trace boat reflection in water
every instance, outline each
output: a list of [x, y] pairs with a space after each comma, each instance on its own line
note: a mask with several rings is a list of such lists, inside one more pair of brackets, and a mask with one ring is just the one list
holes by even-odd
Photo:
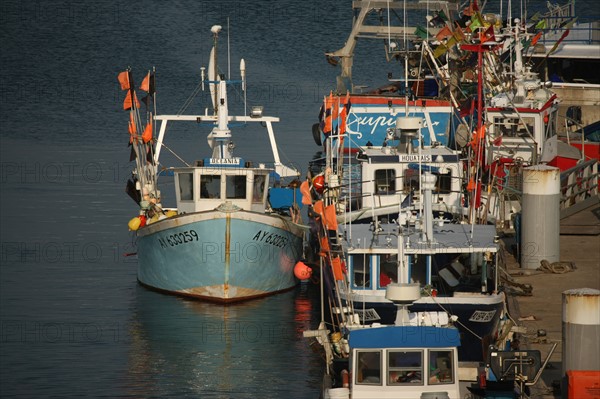
[[[322, 376], [321, 358], [307, 349], [307, 344], [301, 333], [317, 321], [318, 300], [312, 292], [317, 292], [317, 287], [302, 285], [292, 291], [274, 296], [227, 306], [166, 296], [137, 287], [136, 312], [129, 329], [129, 335], [133, 341], [129, 359], [130, 363], [125, 390], [132, 396], [145, 396], [151, 393], [157, 397], [175, 395], [209, 398], [304, 397], [308, 396], [317, 397]], [[292, 381], [304, 381], [301, 388]], [[310, 387], [314, 387], [315, 391], [311, 396]]]

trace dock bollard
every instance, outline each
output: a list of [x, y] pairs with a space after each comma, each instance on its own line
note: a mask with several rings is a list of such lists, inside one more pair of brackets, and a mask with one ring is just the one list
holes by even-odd
[[560, 253], [560, 169], [545, 165], [536, 165], [523, 169], [523, 188], [521, 230], [521, 268], [532, 269], [539, 268], [542, 260], [546, 260], [551, 263], [559, 261]]

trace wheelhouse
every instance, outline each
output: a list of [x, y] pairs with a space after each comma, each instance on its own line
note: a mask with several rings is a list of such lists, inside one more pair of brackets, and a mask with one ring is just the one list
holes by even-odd
[[267, 199], [270, 174], [273, 170], [262, 167], [254, 168], [246, 166], [241, 158], [213, 161], [209, 159], [196, 163], [200, 165], [193, 167], [174, 168], [177, 207], [181, 213], [190, 213], [208, 209], [213, 209], [226, 201], [244, 210], [264, 212]]

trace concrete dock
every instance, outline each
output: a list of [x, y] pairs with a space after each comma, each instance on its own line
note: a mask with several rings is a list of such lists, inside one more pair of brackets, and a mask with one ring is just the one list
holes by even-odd
[[[503, 240], [506, 249], [505, 254], [506, 266], [510, 281], [517, 284], [508, 284], [507, 288], [510, 314], [519, 326], [526, 327], [526, 333], [519, 335], [521, 349], [539, 350], [544, 360], [555, 341], [558, 345], [540, 379], [531, 390], [531, 398], [553, 399], [562, 397], [560, 393], [560, 381], [562, 377], [562, 293], [570, 289], [587, 288], [600, 289], [600, 235], [590, 234], [590, 224], [594, 225], [591, 230], [595, 232], [600, 224], [600, 220], [594, 216], [585, 219], [586, 229], [582, 229], [580, 235], [572, 234], [577, 231], [570, 227], [569, 232], [560, 236], [560, 262], [571, 263], [576, 267], [571, 271], [566, 271], [561, 267], [555, 268], [554, 273], [530, 269], [522, 269], [513, 255], [511, 237]], [[519, 284], [532, 286], [531, 296], [519, 288]]]

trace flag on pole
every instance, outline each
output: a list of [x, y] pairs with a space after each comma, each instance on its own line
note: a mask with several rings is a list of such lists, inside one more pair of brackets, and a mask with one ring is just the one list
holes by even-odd
[[122, 90], [126, 90], [130, 89], [129, 76], [129, 71], [124, 71], [118, 74], [118, 80], [120, 84]]

